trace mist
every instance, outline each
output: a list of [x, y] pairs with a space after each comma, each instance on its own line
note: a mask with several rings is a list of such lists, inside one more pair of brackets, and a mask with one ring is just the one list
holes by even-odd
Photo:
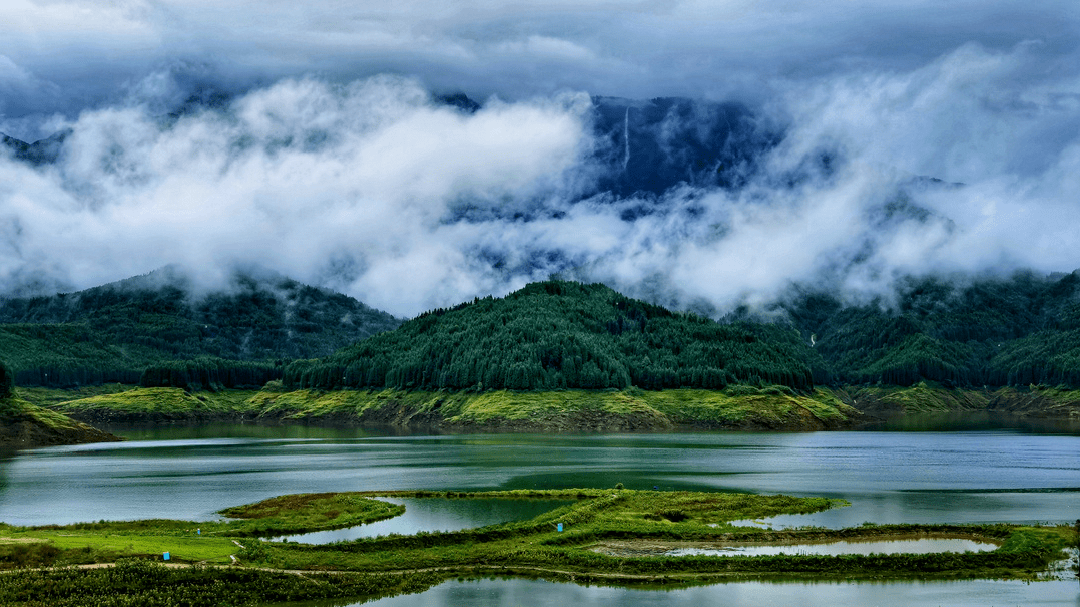
[[[225, 284], [233, 267], [257, 266], [337, 290], [401, 317], [512, 289], [553, 275], [604, 283], [659, 303], [721, 315], [738, 305], [765, 306], [798, 284], [860, 298], [888, 293], [903, 276], [1005, 274], [1016, 270], [1073, 271], [1080, 263], [1080, 78], [1078, 11], [1069, 3], [1019, 11], [1010, 3], [978, 3], [944, 9], [928, 5], [818, 6], [707, 5], [643, 3], [615, 8], [597, 4], [343, 9], [276, 7], [257, 17], [195, 3], [51, 4], [16, 2], [1, 10], [0, 75], [0, 131], [27, 141], [66, 132], [53, 161], [33, 164], [0, 147], [0, 296], [72, 291], [178, 264], [204, 287]], [[481, 104], [476, 110], [445, 102], [441, 96], [462, 90]], [[44, 50], [63, 38], [62, 53]]]

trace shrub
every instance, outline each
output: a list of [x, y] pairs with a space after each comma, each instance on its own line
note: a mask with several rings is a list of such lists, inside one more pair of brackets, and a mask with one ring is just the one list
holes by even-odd
[[14, 384], [14, 376], [10, 367], [8, 367], [6, 363], [0, 360], [0, 398], [5, 398], [13, 396]]

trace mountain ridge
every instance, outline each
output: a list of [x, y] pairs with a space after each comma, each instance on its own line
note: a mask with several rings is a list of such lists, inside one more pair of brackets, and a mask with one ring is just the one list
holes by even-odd
[[148, 363], [209, 357], [245, 361], [284, 360], [325, 356], [348, 344], [397, 326], [400, 320], [343, 294], [303, 284], [273, 272], [233, 273], [225, 285], [213, 290], [196, 290], [187, 275], [173, 266], [82, 291], [45, 297], [0, 299], [0, 352], [16, 370], [17, 382], [23, 385], [65, 385], [111, 381], [136, 383]]

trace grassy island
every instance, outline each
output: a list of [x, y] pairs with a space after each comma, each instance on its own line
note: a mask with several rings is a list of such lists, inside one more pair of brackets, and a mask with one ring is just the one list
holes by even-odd
[[[31, 527], [0, 527], [0, 604], [21, 606], [261, 604], [321, 598], [360, 599], [422, 591], [449, 578], [498, 575], [617, 585], [681, 585], [776, 577], [819, 579], [1031, 578], [1062, 556], [1071, 528], [1004, 525], [871, 525], [839, 530], [812, 528], [779, 531], [731, 524], [735, 521], [785, 514], [811, 513], [847, 504], [836, 500], [769, 495], [624, 490], [602, 489], [484, 492], [375, 492], [290, 495], [221, 511], [226, 520], [203, 522], [152, 520]], [[265, 541], [261, 538], [354, 526], [402, 514], [404, 507], [379, 498], [561, 500], [570, 502], [531, 519], [460, 531], [391, 535], [323, 545]], [[789, 544], [837, 540], [962, 537], [998, 545], [986, 552], [912, 554], [727, 556], [665, 556], [656, 546], [687, 545], [708, 546], [728, 543]], [[651, 546], [639, 556], [616, 555], [604, 548], [614, 543], [622, 547]]]

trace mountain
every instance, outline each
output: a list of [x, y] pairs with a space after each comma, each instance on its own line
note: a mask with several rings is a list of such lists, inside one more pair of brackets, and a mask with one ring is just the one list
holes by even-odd
[[770, 319], [786, 314], [786, 320], [764, 322], [742, 312], [719, 322], [630, 299], [602, 285], [554, 281], [532, 284], [502, 299], [486, 298], [426, 313], [391, 331], [348, 347], [323, 360], [294, 362], [285, 369], [285, 385], [302, 388], [494, 389], [543, 390], [566, 388], [722, 388], [743, 384], [807, 391], [816, 384], [910, 386], [923, 381], [939, 382], [947, 387], [1056, 385], [1080, 387], [1080, 273], [1043, 277], [1028, 273], [961, 283], [935, 277], [904, 280], [894, 300], [880, 299], [860, 305], [847, 305], [833, 294], [807, 290], [796, 294], [770, 311]]
[[682, 314], [624, 296], [603, 285], [557, 281], [531, 284], [503, 298], [485, 298], [425, 313], [394, 330], [350, 346], [321, 361], [296, 361], [285, 368], [285, 385], [292, 387], [384, 387], [410, 389], [495, 389], [626, 388], [632, 386], [647, 389], [687, 387], [720, 389], [733, 384], [776, 385], [795, 390], [812, 389], [814, 369], [824, 362], [791, 328], [759, 323], [721, 323], [691, 314]]
[[1009, 277], [974, 280], [948, 280], [936, 277], [903, 280], [893, 298], [882, 298], [860, 305], [847, 305], [833, 294], [806, 289], [777, 305], [826, 362], [831, 383], [879, 383], [907, 386], [927, 379], [962, 386], [993, 386], [1038, 384], [1080, 386], [1080, 271], [1064, 275], [1040, 276], [1026, 271]]
[[60, 155], [63, 143], [70, 134], [70, 130], [62, 130], [47, 138], [30, 143], [0, 133], [0, 144], [10, 150], [14, 158], [35, 166], [39, 166], [54, 163]]
[[205, 293], [194, 287], [190, 278], [175, 268], [167, 267], [148, 274], [78, 292], [41, 297], [0, 300], [0, 356], [10, 361], [20, 385], [69, 385], [108, 381], [137, 382], [147, 364], [210, 357], [242, 361], [277, 361], [324, 356], [354, 342], [397, 326], [401, 321], [345, 295], [306, 285], [267, 271], [238, 272], [231, 275], [224, 286]]
[[635, 195], [658, 195], [682, 183], [700, 187], [736, 188], [741, 186], [758, 170], [757, 163], [764, 153], [780, 140], [779, 133], [761, 125], [759, 120], [745, 105], [676, 98], [657, 98], [649, 100], [636, 100], [598, 96], [593, 98], [591, 121], [596, 138], [600, 143], [595, 159], [608, 170], [598, 184], [598, 190], [624, 197]]

